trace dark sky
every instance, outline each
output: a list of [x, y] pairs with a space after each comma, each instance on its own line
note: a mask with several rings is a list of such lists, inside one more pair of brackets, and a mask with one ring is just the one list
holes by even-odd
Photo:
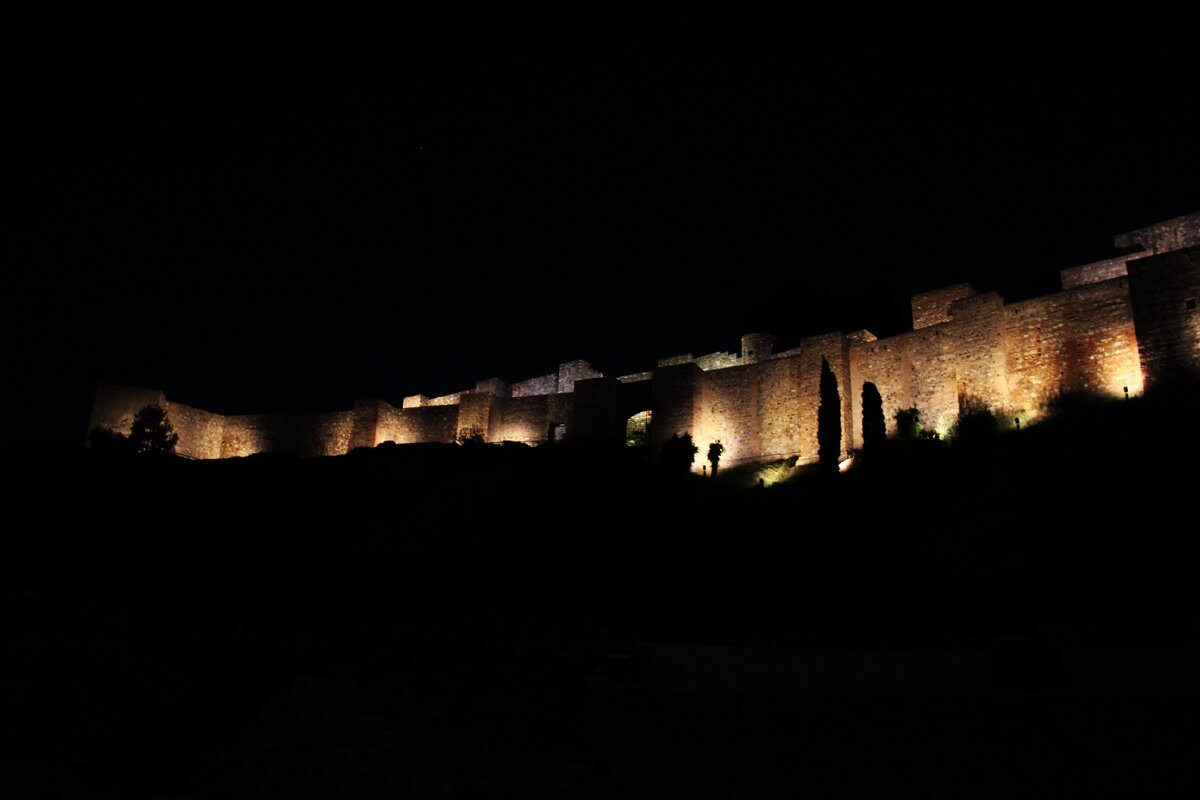
[[964, 280], [1014, 299], [1054, 290], [1058, 269], [1109, 255], [1112, 234], [1200, 208], [1194, 44], [1128, 17], [1112, 30], [1033, 31], [1029, 19], [964, 24], [954, 37], [933, 33], [933, 21], [758, 21], [755, 32], [636, 34], [630, 20], [612, 27], [534, 19], [519, 38], [517, 20], [434, 21], [412, 17], [336, 18], [337, 4], [315, 19], [214, 11], [212, 4], [85, 9], [38, 4], [10, 10], [4, 29], [7, 203], [3, 299], [9, 403], [30, 422], [16, 436], [79, 442], [96, 380], [160, 387], [175, 399], [222, 411], [347, 407], [355, 396], [449, 393], [488, 376], [524, 379], [581, 357], [613, 375], [651, 367], [658, 356], [736, 348], [740, 332], [767, 327], [787, 345], [801, 335], [866, 327], [882, 335], [905, 329], [909, 293]]

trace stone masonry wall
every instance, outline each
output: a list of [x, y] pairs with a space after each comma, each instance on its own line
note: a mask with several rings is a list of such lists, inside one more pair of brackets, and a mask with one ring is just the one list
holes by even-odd
[[209, 459], [222, 457], [222, 445], [226, 418], [222, 415], [178, 403], [167, 401], [165, 405], [168, 420], [179, 436], [176, 448], [177, 454], [190, 458]]
[[552, 373], [515, 383], [511, 387], [511, 397], [522, 397], [553, 394], [557, 391], [558, 379], [558, 373]]
[[[766, 360], [731, 368], [703, 372], [696, 376], [699, 402], [692, 405], [693, 417], [690, 429], [703, 457], [710, 443], [719, 440], [727, 447], [722, 462], [728, 464], [798, 455], [800, 463], [815, 462], [818, 456], [817, 422], [820, 397], [821, 359], [826, 359], [838, 380], [841, 403], [843, 453], [848, 446], [851, 433], [850, 399], [846, 390], [849, 383], [848, 351], [842, 334], [836, 333], [804, 339], [792, 357]], [[679, 420], [669, 424], [676, 428], [687, 415], [677, 408], [665, 409], [659, 398], [664, 394], [656, 392], [652, 428], [661, 428], [660, 419]], [[687, 405], [686, 393], [677, 393], [683, 406]]]
[[492, 442], [514, 441], [528, 443], [534, 443], [546, 441], [549, 427], [548, 400], [551, 395], [544, 395], [510, 398], [498, 404], [493, 411], [487, 439]]
[[557, 371], [510, 385], [497, 378], [478, 382], [475, 390], [434, 397], [411, 395], [397, 408], [381, 400], [358, 400], [352, 410], [318, 414], [222, 415], [167, 400], [160, 390], [103, 385], [97, 388], [90, 424], [126, 433], [136, 412], [145, 405], [162, 405], [180, 437], [178, 453], [193, 458], [232, 457], [273, 450], [302, 455], [330, 455], [383, 442], [448, 442], [477, 431], [489, 441], [545, 442], [554, 425], [564, 424], [570, 438], [620, 441], [629, 416], [651, 410], [648, 435], [654, 453], [671, 434], [689, 432], [703, 452], [713, 440], [726, 444], [725, 463], [796, 455], [804, 462], [817, 460], [817, 416], [821, 358], [828, 360], [838, 380], [842, 404], [843, 448], [861, 447], [861, 394], [864, 381], [874, 382], [882, 394], [887, 430], [894, 434], [896, 411], [915, 406], [921, 410], [923, 424], [945, 435], [965, 405], [978, 404], [1006, 417], [1032, 418], [1055, 397], [1068, 392], [1117, 397], [1178, 377], [1200, 377], [1200, 212], [1115, 237], [1116, 245], [1138, 252], [1062, 270], [1062, 292], [1006, 305], [994, 292], [978, 294], [965, 283], [912, 296], [913, 331], [879, 340], [866, 331], [810, 337], [791, 349], [772, 354], [769, 334], [746, 334], [740, 355], [722, 351], [695, 358], [690, 353], [658, 361], [658, 369], [610, 380], [584, 360], [560, 364]]
[[[861, 447], [861, 395], [864, 382], [875, 382], [883, 400], [885, 422], [889, 435], [895, 434], [895, 412], [914, 406], [920, 410], [923, 425], [945, 435], [956, 420], [961, 402], [975, 402], [995, 410], [1003, 410], [1007, 399], [1007, 366], [1003, 347], [1004, 335], [1003, 300], [993, 292], [966, 296], [961, 285], [941, 292], [930, 292], [918, 297], [936, 297], [938, 303], [955, 294], [961, 295], [944, 310], [947, 321], [923, 325], [908, 333], [871, 341], [866, 335], [850, 345], [851, 447]], [[923, 308], [925, 321], [932, 319], [932, 302], [913, 299], [915, 327], [921, 317], [917, 312]]]
[[1200, 245], [1200, 212], [1195, 212], [1116, 236], [1113, 242], [1118, 249], [1134, 249], [1143, 250], [1150, 254], [1158, 254]]
[[975, 293], [973, 288], [968, 284], [959, 284], [914, 295], [911, 299], [913, 329], [915, 330], [950, 321], [948, 310], [953, 302], [969, 296]]
[[1082, 285], [1060, 293], [1011, 304], [1005, 308], [1006, 332], [1004, 346], [1007, 353], [1009, 381], [1008, 414], [1027, 418], [1034, 416], [1051, 400], [1064, 393], [1083, 392], [1107, 396], [1121, 396], [1125, 386], [1135, 395], [1143, 389], [1128, 289], [1128, 278], [1120, 277], [1099, 283]]
[[460, 440], [477, 435], [482, 435], [487, 440], [492, 416], [492, 409], [496, 404], [497, 398], [493, 395], [485, 393], [469, 392], [461, 395], [458, 411], [458, 417], [455, 437]]
[[1200, 380], [1200, 246], [1187, 249], [1139, 260], [1131, 264], [1129, 277], [1138, 348], [1148, 390], [1167, 383], [1173, 379]]
[[455, 440], [459, 414], [457, 405], [448, 405], [417, 407], [398, 409], [384, 403], [380, 410], [376, 439], [376, 443], [387, 441], [402, 444], [437, 442], [449, 443]]
[[1142, 254], [1120, 256], [1066, 269], [1060, 271], [1060, 277], [1062, 289], [1066, 290], [1079, 286], [1109, 280], [1127, 275], [1127, 262], [1140, 257]]
[[304, 457], [338, 455], [348, 452], [354, 425], [354, 411], [338, 411], [324, 413], [302, 414], [255, 414], [226, 416], [222, 436], [221, 456], [226, 458], [252, 455], [263, 452], [281, 452]]
[[894, 435], [896, 430], [895, 412], [916, 406], [912, 354], [913, 332], [882, 339], [865, 340], [850, 347], [850, 389], [852, 405], [853, 432], [851, 448], [862, 448], [862, 387], [865, 382], [873, 382], [881, 394], [886, 427], [889, 436]]
[[580, 360], [560, 364], [558, 372], [557, 393], [569, 393], [574, 391], [574, 384], [578, 381], [603, 377], [603, 373], [593, 368], [588, 362]]
[[[696, 423], [703, 404], [702, 391], [699, 385], [700, 376], [706, 374], [692, 362], [677, 365], [662, 367], [656, 370], [652, 386], [650, 437], [651, 452], [658, 454], [664, 442], [673, 435], [688, 432], [697, 438]], [[700, 436], [714, 436], [712, 433], [699, 432]]]

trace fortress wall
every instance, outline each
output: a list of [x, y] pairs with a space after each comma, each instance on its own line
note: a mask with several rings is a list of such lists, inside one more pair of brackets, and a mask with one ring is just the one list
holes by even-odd
[[[732, 464], [758, 454], [760, 445], [758, 394], [758, 378], [755, 367], [747, 365], [701, 373], [698, 377], [695, 398], [699, 399], [698, 408], [693, 407], [693, 424], [690, 431], [699, 450], [695, 466], [698, 471], [705, 462], [708, 448], [711, 443], [720, 440], [725, 447], [723, 463]], [[652, 418], [652, 424], [656, 423], [657, 408]]]
[[385, 403], [380, 406], [376, 439], [376, 443], [387, 441], [402, 444], [434, 442], [450, 443], [456, 440], [459, 407], [455, 405], [427, 406], [398, 409]]
[[[569, 395], [554, 395], [555, 398], [572, 398], [573, 410], [568, 423], [568, 437], [573, 440], [590, 442], [624, 440], [625, 420], [621, 415], [620, 392], [623, 385], [614, 379], [603, 378], [580, 381], [575, 384], [575, 391]], [[556, 404], [561, 404], [564, 400], [555, 400]], [[561, 405], [556, 405], [557, 409], [561, 410]]]
[[1131, 394], [1140, 394], [1144, 388], [1127, 277], [1121, 277], [1111, 281], [1083, 286], [1069, 291], [1064, 311], [1070, 337], [1065, 348], [1067, 390], [1100, 396], [1121, 397], [1126, 386]]
[[[861, 446], [861, 395], [863, 382], [874, 381], [883, 398], [885, 421], [889, 434], [895, 433], [895, 411], [915, 406], [920, 410], [922, 425], [946, 435], [958, 416], [960, 401], [973, 401], [997, 410], [1004, 408], [1008, 399], [1007, 366], [1003, 348], [1004, 336], [1003, 300], [993, 292], [967, 295], [952, 302], [946, 311], [951, 321], [924, 326], [906, 334], [879, 340], [855, 342], [851, 346], [852, 381], [849, 399], [853, 447]], [[943, 299], [964, 290], [960, 286], [918, 297], [938, 296]], [[914, 298], [914, 311], [923, 304]]]
[[284, 453], [305, 457], [339, 455], [348, 452], [354, 425], [354, 411], [303, 414], [256, 414], [227, 416], [222, 434], [221, 457], [245, 456], [266, 452]]
[[134, 417], [139, 410], [147, 405], [157, 405], [166, 407], [166, 400], [162, 391], [136, 387], [131, 387], [108, 384], [98, 384], [89, 422], [88, 433], [95, 427], [102, 427], [128, 435]]
[[569, 393], [557, 393], [504, 399], [495, 405], [492, 412], [488, 441], [515, 441], [530, 444], [545, 442], [549, 437], [551, 425], [565, 423], [569, 435], [573, 434], [575, 392]]
[[546, 427], [548, 432], [550, 424], [562, 423], [568, 426], [568, 436], [574, 427], [574, 414], [576, 401], [575, 393], [568, 394], [560, 393], [547, 396], [547, 412]]
[[949, 322], [913, 331], [909, 339], [909, 355], [912, 373], [913, 403], [920, 410], [922, 425], [945, 435], [957, 417], [958, 410], [957, 377], [955, 369], [955, 344], [950, 329], [953, 323]]
[[273, 431], [268, 419], [268, 415], [228, 415], [222, 434], [221, 458], [242, 457], [273, 450]]
[[485, 393], [470, 392], [461, 394], [458, 410], [458, 417], [455, 438], [460, 439], [478, 434], [482, 435], [486, 441], [492, 441], [490, 434], [490, 428], [493, 408], [496, 404], [496, 399], [493, 395]]
[[127, 433], [136, 411], [147, 405], [162, 405], [180, 436], [179, 453], [193, 457], [237, 456], [272, 450], [300, 455], [334, 454], [381, 442], [447, 442], [476, 429], [488, 440], [544, 441], [552, 424], [567, 424], [570, 438], [621, 440], [629, 415], [651, 409], [650, 441], [655, 452], [672, 433], [690, 432], [701, 449], [719, 439], [727, 445], [726, 462], [799, 454], [804, 461], [816, 460], [820, 359], [826, 357], [837, 376], [842, 403], [843, 447], [861, 447], [862, 384], [872, 380], [881, 390], [888, 433], [895, 432], [895, 412], [913, 406], [920, 408], [923, 424], [945, 434], [969, 399], [1009, 417], [1030, 415], [1064, 391], [1117, 396], [1179, 376], [1200, 376], [1200, 212], [1115, 237], [1118, 247], [1141, 248], [1137, 253], [1062, 270], [1063, 292], [1006, 306], [996, 293], [976, 294], [968, 284], [943, 287], [911, 298], [914, 331], [879, 341], [867, 332], [811, 337], [790, 350], [772, 355], [753, 343], [766, 341], [761, 333], [743, 336], [743, 351], [761, 351], [755, 360], [722, 351], [695, 358], [690, 353], [658, 361], [659, 369], [610, 380], [582, 360], [560, 364], [558, 371], [508, 386], [497, 379], [479, 382], [474, 390], [430, 398], [420, 395], [406, 397], [400, 410], [380, 400], [357, 401], [352, 411], [302, 415], [221, 415], [166, 400], [159, 390], [101, 385], [97, 390], [90, 425]]
[[1061, 285], [1064, 290], [1088, 284], [1100, 282], [1127, 275], [1127, 261], [1140, 257], [1140, 255], [1135, 254], [1116, 257], [1062, 270], [1060, 272]]
[[[793, 356], [701, 373], [699, 380], [699, 403], [694, 408], [693, 436], [700, 449], [698, 459], [704, 459], [709, 444], [719, 439], [726, 447], [723, 464], [798, 455], [801, 463], [810, 463], [818, 459], [818, 410], [820, 402], [821, 359], [826, 358], [837, 380], [842, 404], [841, 412], [843, 451], [849, 446], [851, 433], [851, 407], [847, 389], [849, 385], [849, 355], [846, 341], [842, 334], [834, 333], [803, 340]], [[657, 404], [652, 426], [658, 425], [659, 413]]]
[[385, 406], [395, 412], [395, 408], [379, 399], [355, 400], [353, 407], [353, 425], [348, 446], [351, 450], [362, 447], [374, 447], [378, 441], [379, 420]]
[[604, 377], [602, 372], [594, 369], [588, 362], [580, 360], [559, 364], [557, 383], [557, 393], [569, 393], [574, 391], [574, 384], [578, 381]]
[[1200, 246], [1187, 249], [1143, 259], [1130, 264], [1129, 282], [1141, 365], [1147, 390], [1168, 383], [1172, 378], [1200, 380]]
[[1127, 278], [1119, 277], [1108, 281], [1082, 285], [1060, 293], [1012, 304], [1005, 308], [1005, 348], [1007, 355], [1009, 379], [1009, 414], [1028, 417], [1035, 414], [1051, 400], [1062, 393], [1077, 392], [1109, 396], [1121, 396], [1126, 385], [1132, 393], [1141, 393], [1142, 381]]
[[955, 388], [959, 404], [980, 404], [995, 411], [1004, 409], [1008, 402], [1007, 362], [1005, 352], [1004, 301], [996, 292], [987, 292], [957, 301], [950, 308], [954, 322], [946, 328], [952, 337], [953, 367], [956, 379]]
[[460, 403], [462, 395], [467, 392], [461, 392], [432, 398], [425, 398], [421, 404], [424, 406], [433, 406], [456, 405]]
[[497, 404], [493, 411], [488, 437], [488, 442], [516, 441], [531, 444], [546, 441], [549, 429], [548, 395], [543, 395], [509, 398]]
[[553, 394], [557, 391], [558, 373], [549, 374], [514, 383], [511, 386], [511, 396], [515, 398], [522, 397]]
[[224, 416], [185, 405], [167, 401], [165, 405], [168, 420], [180, 437], [175, 450], [178, 454], [189, 458], [208, 459], [220, 458], [222, 453], [222, 444], [226, 420]]
[[1012, 304], [1006, 308], [1006, 344], [1009, 380], [1010, 410], [1015, 415], [1027, 416], [1044, 406], [1063, 391], [1064, 381], [1062, 354], [1069, 335], [1065, 321], [1063, 308], [1068, 302], [1066, 293], [1058, 293]]
[[850, 392], [852, 427], [851, 448], [862, 448], [862, 387], [865, 382], [874, 382], [882, 397], [886, 429], [889, 436], [894, 435], [896, 431], [895, 412], [915, 406], [916, 401], [912, 378], [913, 372], [911, 349], [913, 334], [907, 333], [887, 338], [856, 343], [850, 347]]
[[[841, 406], [841, 443], [843, 456], [850, 446], [852, 434], [850, 365], [848, 341], [841, 332], [805, 338], [799, 344], [799, 355], [792, 358], [769, 361], [762, 366], [769, 370], [777, 364], [794, 364], [799, 379], [795, 389], [799, 400], [796, 416], [798, 431], [791, 452], [800, 454], [799, 463], [815, 463], [819, 455], [818, 432], [818, 411], [820, 403], [821, 360], [826, 359], [836, 379]], [[764, 454], [775, 454], [765, 450]]]
[[[657, 456], [664, 442], [673, 435], [689, 432], [696, 436], [695, 426], [701, 410], [702, 394], [699, 384], [701, 376], [705, 374], [693, 363], [689, 362], [673, 366], [660, 367], [656, 372], [652, 385], [652, 417], [650, 425], [650, 438], [651, 452]], [[621, 433], [624, 434], [624, 421], [621, 420]]]
[[715, 352], [694, 359], [694, 363], [701, 367], [705, 371], [724, 369], [742, 364], [741, 358], [736, 354], [728, 352]]
[[1120, 249], [1141, 249], [1152, 255], [1200, 245], [1200, 212], [1195, 212], [1113, 237], [1115, 246]]
[[355, 423], [355, 413], [351, 410], [334, 412], [307, 416], [301, 427], [303, 448], [299, 455], [321, 455], [326, 456], [346, 454], [349, 450]]
[[757, 377], [758, 419], [759, 430], [758, 455], [765, 457], [775, 455], [784, 456], [803, 452], [802, 424], [808, 413], [806, 399], [801, 393], [804, 358], [800, 357], [764, 361], [755, 366], [754, 371]]
[[968, 297], [976, 293], [970, 285], [965, 283], [937, 289], [912, 296], [911, 301], [913, 330], [917, 330], [950, 321], [949, 306], [956, 301]]

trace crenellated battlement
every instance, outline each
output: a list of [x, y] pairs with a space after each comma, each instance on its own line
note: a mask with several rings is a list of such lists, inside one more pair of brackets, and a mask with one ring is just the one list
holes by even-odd
[[382, 443], [451, 442], [478, 437], [487, 442], [515, 441], [533, 444], [564, 439], [646, 442], [654, 449], [674, 433], [689, 432], [702, 448], [719, 439], [725, 446], [725, 464], [792, 456], [805, 463], [817, 459], [817, 414], [821, 361], [828, 362], [838, 381], [843, 409], [843, 448], [861, 447], [862, 386], [869, 381], [879, 389], [889, 432], [895, 432], [895, 412], [916, 406], [926, 424], [946, 434], [964, 407], [987, 408], [1005, 418], [1035, 419], [1052, 399], [1066, 393], [1119, 397], [1200, 374], [1200, 212], [1117, 236], [1114, 244], [1130, 253], [1062, 271], [1062, 292], [1012, 303], [963, 282], [912, 296], [912, 331], [880, 339], [866, 330], [807, 337], [780, 351], [773, 335], [761, 331], [742, 336], [739, 353], [684, 354], [658, 360], [652, 370], [611, 378], [581, 359], [560, 364], [556, 371], [514, 382], [488, 377], [468, 389], [442, 396], [410, 395], [397, 407], [381, 399], [358, 400], [352, 409], [318, 414], [222, 415], [176, 403], [157, 390], [100, 385], [90, 425], [126, 432], [136, 411], [145, 404], [163, 405], [179, 435], [178, 453], [194, 458], [228, 458], [275, 450], [306, 456], [333, 455]]

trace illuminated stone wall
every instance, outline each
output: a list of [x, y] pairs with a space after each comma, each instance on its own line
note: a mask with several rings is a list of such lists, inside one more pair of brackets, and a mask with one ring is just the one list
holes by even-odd
[[1060, 270], [1061, 287], [1065, 290], [1088, 284], [1096, 283], [1127, 275], [1127, 262], [1135, 258], [1139, 258], [1143, 254], [1132, 254], [1103, 260], [1067, 269]]
[[354, 411], [304, 414], [253, 414], [224, 416], [221, 455], [226, 458], [252, 455], [263, 452], [280, 452], [306, 457], [338, 455], [348, 452], [354, 425]]
[[[493, 412], [487, 439], [491, 442], [513, 441], [527, 443], [535, 443], [547, 440], [551, 421], [551, 401], [560, 395], [542, 394], [530, 396], [506, 399], [497, 404]], [[570, 422], [570, 414], [562, 412], [560, 404], [556, 421], [565, 424]]]
[[1151, 254], [1157, 254], [1191, 247], [1200, 246], [1200, 211], [1175, 218], [1116, 236], [1113, 242], [1118, 249], [1141, 250]]
[[511, 397], [523, 397], [552, 394], [557, 391], [558, 377], [556, 372], [511, 384]]
[[176, 448], [177, 453], [189, 458], [210, 459], [222, 457], [225, 422], [225, 416], [173, 402], [165, 402], [168, 420], [179, 437]]
[[[851, 410], [846, 388], [849, 383], [848, 340], [840, 333], [807, 338], [786, 357], [761, 360], [729, 368], [690, 373], [696, 386], [690, 392], [679, 386], [656, 394], [652, 420], [652, 442], [660, 441], [674, 433], [690, 432], [703, 455], [711, 443], [720, 440], [726, 448], [722, 462], [730, 465], [746, 461], [798, 456], [800, 464], [818, 460], [817, 425], [821, 360], [825, 357], [838, 380], [841, 409], [843, 452], [849, 445], [851, 433]], [[677, 383], [683, 379], [682, 375], [672, 379]], [[660, 381], [661, 369], [654, 382]]]
[[854, 447], [861, 447], [861, 393], [863, 382], [874, 382], [881, 392], [888, 434], [895, 433], [895, 412], [912, 406], [920, 409], [924, 426], [947, 435], [957, 418], [960, 406], [975, 403], [1003, 417], [1036, 417], [1051, 399], [1065, 392], [1083, 392], [1101, 396], [1121, 396], [1126, 385], [1134, 395], [1143, 390], [1127, 277], [1105, 281], [1081, 285], [1064, 292], [1006, 305], [996, 293], [974, 295], [952, 302], [947, 311], [949, 320], [885, 339], [866, 338], [851, 345], [851, 372], [855, 395], [853, 401]]
[[487, 438], [492, 416], [492, 410], [497, 398], [490, 394], [482, 392], [470, 392], [461, 394], [458, 411], [456, 438], [460, 440], [478, 435]]
[[1147, 385], [1153, 387], [1168, 383], [1173, 379], [1200, 380], [1200, 246], [1147, 258], [1131, 263], [1129, 278], [1138, 347]]
[[[702, 413], [703, 393], [699, 380], [704, 373], [699, 367], [690, 361], [670, 366], [660, 366], [652, 380], [650, 442], [652, 452], [660, 453], [662, 444], [673, 435], [690, 432], [698, 444], [702, 437], [714, 438], [721, 434], [717, 431], [697, 431], [696, 424]], [[705, 448], [709, 439], [705, 439]]]
[[861, 428], [862, 410], [861, 392], [864, 382], [874, 382], [882, 396], [885, 421], [888, 435], [895, 435], [895, 415], [898, 410], [909, 408], [915, 405], [914, 379], [911, 354], [911, 333], [879, 339], [863, 331], [862, 340], [853, 344], [850, 349], [851, 394], [853, 429], [852, 447], [858, 448], [862, 446]]
[[578, 381], [603, 377], [603, 373], [594, 369], [587, 361], [577, 360], [559, 365], [557, 387], [557, 393], [569, 393], [574, 391], [574, 384]]
[[454, 441], [458, 422], [458, 405], [435, 405], [420, 407], [411, 407], [398, 409], [384, 402], [380, 407], [376, 431], [372, 445], [387, 441], [402, 444]]
[[861, 393], [864, 382], [874, 382], [881, 394], [887, 431], [894, 435], [896, 411], [913, 407], [920, 409], [924, 426], [946, 433], [957, 417], [961, 398], [993, 407], [1003, 403], [1006, 393], [1006, 374], [1002, 330], [1002, 299], [992, 292], [977, 295], [969, 284], [959, 284], [914, 295], [911, 300], [913, 331], [879, 340], [865, 330], [849, 338], [849, 447], [861, 448]]
[[1051, 399], [1063, 393], [1081, 392], [1110, 397], [1122, 396], [1126, 385], [1132, 394], [1140, 394], [1143, 388], [1127, 278], [1121, 277], [1106, 281], [1082, 285], [1060, 293], [1011, 304], [1005, 307], [1007, 361], [1009, 375], [1007, 413], [1027, 418], [1037, 415]]
[[561, 423], [572, 440], [623, 441], [630, 416], [650, 411], [648, 438], [655, 454], [670, 435], [689, 431], [703, 454], [718, 439], [725, 445], [724, 464], [796, 456], [803, 463], [817, 460], [817, 416], [821, 359], [827, 359], [837, 377], [842, 408], [843, 450], [861, 447], [862, 383], [874, 382], [882, 395], [887, 431], [894, 434], [896, 411], [916, 406], [926, 427], [946, 435], [964, 406], [986, 407], [1004, 418], [1035, 419], [1052, 399], [1068, 391], [1115, 398], [1176, 377], [1200, 377], [1200, 216], [1199, 212], [1119, 236], [1116, 244], [1139, 251], [1061, 271], [1062, 292], [1007, 304], [994, 292], [977, 293], [964, 283], [912, 296], [912, 331], [880, 339], [866, 331], [808, 337], [792, 348], [773, 353], [774, 338], [763, 332], [744, 335], [740, 353], [685, 354], [659, 360], [655, 370], [609, 379], [585, 361], [560, 363], [558, 371], [510, 384], [497, 378], [478, 381], [474, 389], [435, 397], [416, 394], [404, 398], [400, 409], [381, 400], [358, 400], [350, 411], [300, 415], [264, 414], [225, 416], [166, 400], [161, 391], [117, 386], [98, 387], [90, 423], [126, 433], [138, 408], [151, 404], [163, 405], [180, 436], [178, 453], [193, 458], [232, 457], [273, 450], [304, 455], [331, 455], [383, 443], [450, 442], [476, 432], [490, 442], [543, 443]]
[[934, 290], [915, 295], [911, 298], [912, 318], [912, 324], [914, 330], [950, 321], [949, 308], [952, 303], [975, 293], [973, 288], [968, 284], [959, 284], [952, 286]]

